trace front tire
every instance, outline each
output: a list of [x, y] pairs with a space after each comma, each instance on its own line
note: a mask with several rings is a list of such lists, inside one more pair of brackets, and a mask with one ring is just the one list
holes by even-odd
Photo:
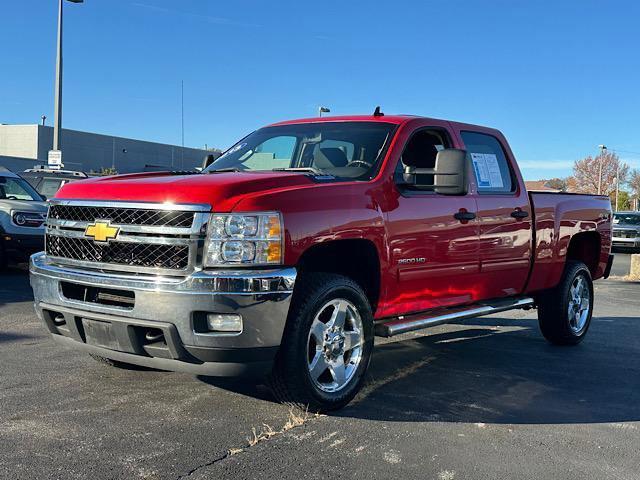
[[568, 261], [560, 284], [554, 288], [544, 293], [538, 300], [538, 315], [540, 328], [543, 335], [550, 343], [557, 345], [575, 345], [581, 342], [586, 335], [590, 325], [593, 311], [593, 284], [590, 272], [584, 263], [575, 261]]
[[282, 342], [270, 379], [270, 385], [276, 398], [283, 403], [314, 412], [335, 410], [343, 407], [353, 399], [363, 383], [373, 347], [373, 318], [369, 302], [361, 287], [347, 276], [323, 273], [310, 273], [304, 275], [297, 283]]

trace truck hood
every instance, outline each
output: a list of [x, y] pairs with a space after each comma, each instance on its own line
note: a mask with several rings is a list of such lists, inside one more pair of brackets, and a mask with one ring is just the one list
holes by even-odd
[[82, 181], [70, 182], [57, 192], [55, 197], [60, 199], [102, 200], [163, 203], [206, 204], [220, 212], [229, 211], [244, 197], [262, 193], [314, 185], [314, 181], [306, 175], [300, 173], [280, 172], [232, 172], [201, 174], [177, 174], [170, 172], [154, 172], [94, 178]]
[[31, 212], [42, 213], [46, 214], [48, 209], [46, 202], [35, 201], [15, 200], [0, 199], [0, 211], [9, 212], [14, 211]]

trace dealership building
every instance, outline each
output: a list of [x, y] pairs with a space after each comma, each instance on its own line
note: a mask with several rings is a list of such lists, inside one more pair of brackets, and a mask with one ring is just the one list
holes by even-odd
[[[188, 148], [179, 146], [65, 129], [61, 129], [61, 147], [64, 169], [98, 173], [105, 169], [113, 168], [119, 173], [165, 170], [191, 170], [201, 165], [205, 156], [214, 152], [201, 149]], [[14, 125], [0, 124], [0, 165], [17, 172], [39, 165], [47, 165], [48, 151], [52, 149], [53, 139], [53, 127], [35, 124], [29, 125]]]

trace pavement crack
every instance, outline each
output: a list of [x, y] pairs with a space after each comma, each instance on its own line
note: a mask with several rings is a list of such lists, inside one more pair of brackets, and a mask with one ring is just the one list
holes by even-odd
[[300, 412], [290, 408], [288, 418], [281, 428], [276, 429], [265, 423], [258, 429], [254, 426], [251, 431], [251, 436], [246, 438], [247, 442], [243, 447], [232, 447], [228, 449], [226, 453], [212, 460], [197, 466], [186, 473], [177, 477], [177, 480], [181, 480], [189, 477], [200, 470], [214, 465], [230, 457], [247, 451], [258, 444], [282, 435], [289, 431], [302, 426], [310, 421], [323, 416], [322, 414], [309, 414], [308, 411]]
[[184, 474], [177, 477], [177, 480], [180, 480], [189, 477], [195, 473], [199, 470], [213, 465], [225, 459], [231, 455], [229, 451], [228, 452], [211, 461], [201, 464], [195, 467], [188, 472]]

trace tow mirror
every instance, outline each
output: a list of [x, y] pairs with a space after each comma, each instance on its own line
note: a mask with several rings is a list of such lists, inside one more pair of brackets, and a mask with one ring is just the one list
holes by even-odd
[[405, 183], [413, 186], [414, 188], [422, 190], [432, 190], [439, 194], [458, 195], [462, 195], [466, 193], [467, 185], [467, 174], [468, 166], [467, 151], [458, 149], [446, 149], [438, 152], [435, 161], [435, 168], [418, 168], [409, 166], [405, 168], [404, 177]]
[[202, 165], [202, 170], [206, 169], [209, 166], [215, 161], [216, 157], [212, 154], [209, 154], [204, 157]]

